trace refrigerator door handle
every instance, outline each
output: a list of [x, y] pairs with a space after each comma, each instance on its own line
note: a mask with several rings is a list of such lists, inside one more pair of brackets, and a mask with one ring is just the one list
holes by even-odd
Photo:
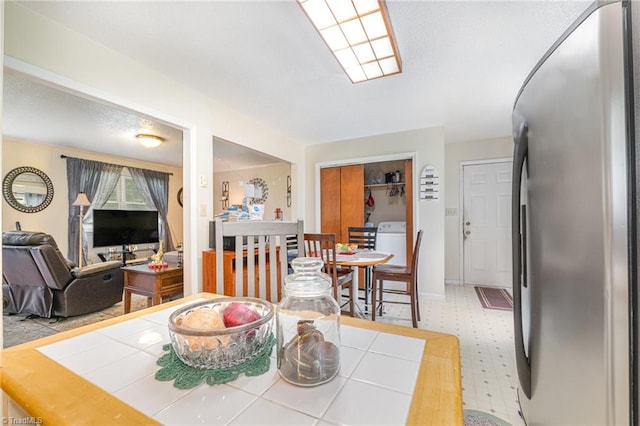
[[526, 286], [526, 250], [524, 246], [526, 242], [526, 206], [521, 206], [521, 189], [523, 170], [528, 152], [528, 125], [522, 122], [514, 139], [513, 175], [512, 182], [512, 233], [513, 291], [514, 313], [514, 332], [516, 363], [521, 389], [527, 398], [531, 399], [531, 370], [530, 361], [525, 352], [522, 311], [522, 286]]

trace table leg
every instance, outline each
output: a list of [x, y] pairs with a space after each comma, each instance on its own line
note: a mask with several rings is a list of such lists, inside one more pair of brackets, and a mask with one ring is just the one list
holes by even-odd
[[365, 314], [360, 307], [358, 303], [359, 298], [358, 294], [359, 294], [359, 266], [352, 266], [353, 276], [352, 282], [352, 286], [354, 297], [354, 312], [351, 314], [355, 317], [357, 316], [361, 318], [366, 318]]
[[131, 306], [131, 293], [129, 290], [125, 289], [124, 292], [124, 313], [126, 314], [130, 312]]

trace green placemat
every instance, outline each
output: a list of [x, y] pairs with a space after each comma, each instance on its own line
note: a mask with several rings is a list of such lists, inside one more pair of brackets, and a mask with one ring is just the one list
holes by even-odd
[[195, 387], [204, 381], [210, 385], [223, 384], [237, 379], [242, 372], [247, 376], [257, 376], [263, 374], [269, 370], [270, 364], [270, 354], [275, 341], [273, 334], [271, 334], [264, 348], [254, 357], [240, 364], [230, 367], [218, 369], [201, 369], [189, 366], [183, 363], [176, 354], [171, 344], [167, 344], [163, 346], [163, 350], [168, 351], [159, 358], [156, 363], [162, 367], [155, 375], [155, 379], [161, 381], [167, 381], [174, 380], [174, 386], [181, 389], [187, 389]]

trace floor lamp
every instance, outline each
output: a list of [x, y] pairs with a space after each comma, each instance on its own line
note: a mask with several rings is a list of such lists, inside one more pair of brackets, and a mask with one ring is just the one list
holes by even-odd
[[79, 206], [80, 211], [79, 214], [79, 236], [78, 259], [78, 266], [82, 268], [83, 260], [83, 208], [86, 206], [91, 206], [91, 203], [84, 192], [80, 192], [77, 196], [76, 200], [71, 204], [74, 206]]

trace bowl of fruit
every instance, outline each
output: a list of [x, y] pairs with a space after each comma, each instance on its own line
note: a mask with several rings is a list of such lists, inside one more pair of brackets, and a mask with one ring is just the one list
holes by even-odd
[[267, 301], [253, 298], [233, 297], [221, 298], [196, 302], [179, 308], [170, 315], [168, 325], [172, 346], [179, 359], [189, 366], [205, 369], [217, 369], [231, 367], [242, 363], [259, 354], [268, 343], [272, 332], [274, 309], [272, 304]]
[[336, 253], [342, 255], [348, 255], [355, 254], [357, 249], [357, 244], [343, 243], [337, 243], [336, 246]]

